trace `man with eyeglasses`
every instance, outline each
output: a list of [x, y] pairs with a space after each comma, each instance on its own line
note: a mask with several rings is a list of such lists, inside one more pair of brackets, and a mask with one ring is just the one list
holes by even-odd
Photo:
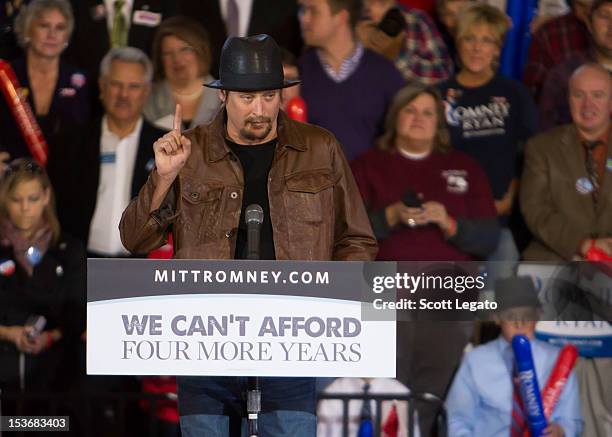
[[[497, 339], [477, 347], [466, 354], [451, 386], [446, 402], [448, 417], [448, 437], [468, 436], [491, 437], [504, 435], [522, 436], [527, 424], [521, 418], [527, 414], [519, 407], [513, 407], [514, 359], [511, 344], [514, 335], [524, 335], [529, 338], [540, 388], [544, 386], [557, 360], [559, 349], [535, 338], [535, 325], [540, 316], [540, 304], [532, 280], [528, 277], [511, 277], [497, 280], [495, 284], [495, 293], [498, 309], [495, 319], [502, 332]], [[553, 412], [544, 435], [548, 437], [579, 437], [583, 425], [581, 415], [577, 380], [572, 372]]]

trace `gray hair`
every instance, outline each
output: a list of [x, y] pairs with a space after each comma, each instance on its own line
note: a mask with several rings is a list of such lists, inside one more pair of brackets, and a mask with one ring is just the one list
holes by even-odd
[[49, 10], [56, 10], [63, 15], [66, 20], [68, 28], [68, 41], [70, 38], [74, 28], [74, 18], [72, 9], [70, 3], [66, 0], [34, 0], [22, 8], [18, 16], [15, 21], [15, 33], [17, 37], [17, 42], [22, 48], [26, 48], [29, 41], [28, 33], [33, 19], [41, 17], [43, 13]]
[[145, 69], [145, 80], [149, 83], [152, 81], [153, 71], [152, 63], [146, 54], [140, 49], [133, 47], [118, 47], [110, 50], [103, 58], [100, 65], [100, 76], [103, 77], [109, 73], [111, 66], [114, 61], [120, 61], [139, 64]]

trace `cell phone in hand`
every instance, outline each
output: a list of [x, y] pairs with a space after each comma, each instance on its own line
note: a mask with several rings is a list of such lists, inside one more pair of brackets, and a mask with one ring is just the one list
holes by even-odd
[[28, 317], [24, 326], [27, 328], [30, 328], [27, 333], [28, 339], [33, 339], [40, 335], [44, 329], [47, 321], [45, 317], [41, 315], [32, 315]]
[[421, 208], [422, 204], [421, 200], [417, 194], [413, 190], [409, 189], [405, 192], [405, 193], [402, 199], [402, 201], [406, 207], [415, 208]]
[[377, 27], [390, 37], [395, 37], [401, 33], [405, 29], [406, 25], [406, 21], [403, 14], [401, 10], [397, 8], [391, 8], [385, 15], [379, 23]]

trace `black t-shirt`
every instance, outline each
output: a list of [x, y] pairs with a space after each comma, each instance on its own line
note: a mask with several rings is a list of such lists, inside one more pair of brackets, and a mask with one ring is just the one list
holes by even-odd
[[271, 168], [277, 141], [276, 139], [260, 145], [239, 145], [226, 139], [227, 144], [238, 158], [242, 166], [245, 186], [243, 196], [242, 206], [234, 259], [247, 259], [247, 227], [245, 221], [245, 212], [247, 207], [252, 204], [258, 204], [263, 208], [264, 218], [260, 235], [260, 259], [275, 260], [275, 254], [268, 196], [268, 175]]
[[465, 88], [457, 82], [456, 76], [438, 86], [444, 100], [447, 125], [451, 135], [452, 146], [473, 156], [481, 165], [487, 174], [495, 200], [501, 199], [508, 189], [511, 179], [518, 177], [520, 170], [517, 165], [520, 158], [520, 146], [536, 132], [537, 114], [535, 105], [525, 86], [518, 82], [499, 75], [495, 75], [488, 83], [476, 88]]

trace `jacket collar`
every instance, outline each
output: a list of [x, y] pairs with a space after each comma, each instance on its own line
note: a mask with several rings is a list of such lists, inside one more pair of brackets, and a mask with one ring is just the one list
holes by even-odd
[[[209, 131], [209, 141], [208, 150], [209, 162], [216, 162], [221, 160], [231, 152], [225, 141], [226, 123], [226, 115], [225, 108], [222, 106], [208, 127]], [[278, 117], [277, 137], [278, 141], [277, 149], [283, 149], [290, 148], [300, 152], [303, 152], [307, 150], [306, 140], [296, 127], [297, 122], [292, 120], [281, 110]]]

